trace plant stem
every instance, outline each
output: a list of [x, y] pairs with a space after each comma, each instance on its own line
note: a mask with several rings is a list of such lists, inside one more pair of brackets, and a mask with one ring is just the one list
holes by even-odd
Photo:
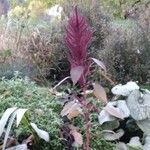
[[53, 90], [54, 90], [59, 86], [65, 81], [66, 81], [66, 80], [71, 78], [72, 77], [68, 76], [66, 77], [62, 80], [56, 85], [54, 86]]
[[90, 128], [91, 124], [90, 121], [89, 112], [87, 108], [86, 107], [85, 114], [85, 121], [86, 135], [86, 139], [85, 146], [85, 150], [90, 150], [90, 142], [91, 134], [90, 136], [91, 133]]
[[32, 134], [35, 142], [35, 144], [34, 144], [36, 148], [36, 150], [40, 149], [42, 147], [39, 146], [40, 144], [39, 145], [40, 141], [38, 135], [37, 135], [29, 122], [28, 117], [26, 116], [23, 117], [24, 123], [27, 127], [28, 127]]
[[87, 87], [86, 84], [83, 88], [83, 93], [85, 94], [83, 94], [85, 102], [86, 103], [85, 108], [84, 117], [85, 121], [86, 135], [86, 139], [84, 147], [85, 150], [90, 150], [90, 140], [91, 136], [90, 133], [91, 135], [90, 126], [91, 128], [90, 116], [88, 107], [88, 103], [86, 99], [87, 96], [86, 91]]

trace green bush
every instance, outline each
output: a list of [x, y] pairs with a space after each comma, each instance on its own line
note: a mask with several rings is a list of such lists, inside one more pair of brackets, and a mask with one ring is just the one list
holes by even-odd
[[[2, 79], [0, 82], [0, 116], [3, 116], [2, 115], [6, 109], [12, 107], [25, 108], [29, 110], [27, 114], [28, 117], [30, 121], [31, 122], [35, 123], [40, 128], [48, 132], [50, 136], [50, 141], [47, 143], [41, 141], [41, 145], [43, 150], [56, 150], [60, 149], [61, 150], [65, 149], [60, 137], [60, 127], [62, 127], [62, 121], [60, 117], [60, 113], [62, 109], [62, 105], [61, 107], [57, 102], [57, 98], [54, 98], [50, 93], [48, 88], [40, 87], [38, 86], [27, 78], [23, 79], [14, 77], [12, 80]], [[92, 123], [92, 133], [93, 133], [92, 137], [91, 146], [93, 150], [103, 149], [104, 150], [113, 150], [114, 144], [109, 142], [108, 142], [102, 138], [101, 134], [101, 130], [102, 130], [98, 122], [97, 114], [92, 113], [91, 115]], [[19, 137], [23, 135], [28, 135], [29, 131], [27, 127], [23, 126], [23, 124], [20, 124], [20, 125], [17, 129], [14, 125], [12, 133], [15, 137]], [[80, 127], [82, 132], [84, 136], [85, 134], [85, 127], [83, 126], [84, 122], [83, 117], [79, 117], [74, 119], [75, 125]]]
[[[59, 137], [59, 129], [61, 125], [61, 120], [59, 116], [59, 113], [60, 107], [56, 102], [53, 96], [49, 94], [49, 90], [45, 88], [39, 87], [34, 83], [31, 81], [27, 79], [21, 79], [17, 78], [17, 79], [13, 78], [12, 80], [8, 80], [4, 79], [0, 82], [0, 115], [2, 115], [4, 111], [8, 108], [12, 107], [25, 108], [29, 109], [29, 117], [30, 121], [36, 123], [40, 128], [45, 130], [49, 133], [50, 137], [50, 142], [43, 145], [44, 149], [44, 150], [49, 149], [57, 150], [59, 149], [63, 149], [63, 146]], [[28, 133], [28, 130], [25, 130], [22, 124], [21, 124], [14, 134], [18, 134], [15, 136], [18, 136], [23, 133], [26, 134]]]
[[[99, 57], [105, 58], [104, 59], [106, 64], [109, 72], [115, 77], [117, 81], [126, 82], [130, 80], [133, 80], [138, 81], [143, 84], [144, 83], [145, 83], [149, 84], [150, 76], [149, 78], [150, 62], [150, 55], [149, 44], [150, 46], [149, 29], [148, 23], [149, 21], [149, 17], [147, 14], [148, 8], [144, 7], [146, 6], [141, 6], [135, 14], [140, 16], [139, 17], [135, 19], [136, 18], [129, 18], [125, 20], [115, 20], [110, 23], [109, 34], [105, 40], [104, 44], [105, 46], [103, 50], [99, 52]], [[142, 14], [140, 11], [145, 9]]]

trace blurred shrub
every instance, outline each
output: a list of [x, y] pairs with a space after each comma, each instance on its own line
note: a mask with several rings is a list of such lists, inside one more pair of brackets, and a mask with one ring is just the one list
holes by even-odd
[[[64, 58], [63, 49], [63, 33], [62, 29], [61, 20], [44, 20], [40, 17], [34, 21], [29, 17], [26, 16], [26, 12], [22, 8], [26, 7], [16, 6], [10, 13], [8, 18], [1, 18], [0, 23], [0, 34], [1, 32], [0, 39], [0, 54], [4, 54], [5, 51], [10, 50], [11, 54], [10, 56], [6, 56], [4, 61], [0, 63], [0, 67], [2, 68], [0, 72], [0, 76], [6, 76], [11, 77], [16, 70], [21, 71], [24, 76], [26, 75], [32, 78], [38, 76], [44, 78], [50, 77], [55, 78], [54, 75], [63, 70], [65, 62], [63, 64], [59, 61]], [[14, 14], [13, 11], [16, 9], [17, 10]], [[0, 55], [0, 59], [2, 59]]]
[[[34, 68], [34, 72], [38, 72], [38, 76], [43, 76], [47, 78], [55, 79], [59, 80], [68, 75], [69, 68], [68, 63], [66, 57], [66, 52], [67, 50], [64, 43], [64, 29], [65, 21], [70, 14], [72, 7], [77, 4], [80, 8], [82, 12], [87, 18], [89, 22], [93, 28], [94, 35], [92, 45], [89, 52], [95, 55], [98, 50], [104, 47], [103, 41], [108, 34], [107, 29], [107, 25], [111, 18], [104, 14], [103, 9], [99, 6], [95, 4], [89, 0], [85, 2], [81, 1], [77, 1], [72, 4], [72, 1], [64, 1], [62, 4], [64, 8], [64, 12], [62, 17], [62, 21], [57, 19], [52, 21], [48, 20], [50, 19], [43, 20], [42, 16], [37, 18], [35, 21], [31, 19], [30, 11], [27, 11], [29, 7], [28, 8], [24, 5], [15, 6], [9, 14], [9, 18], [2, 21], [2, 25], [1, 36], [3, 43], [1, 44], [2, 50], [9, 49], [12, 51], [11, 62], [14, 66], [16, 66], [16, 62], [20, 64], [20, 68], [27, 68], [22, 66], [23, 64], [27, 66], [32, 66], [28, 68]], [[33, 1], [28, 1], [28, 6], [33, 6]], [[21, 58], [24, 63], [17, 62], [16, 59], [18, 59]], [[23, 73], [30, 72], [25, 69]], [[11, 65], [1, 65], [4, 66], [11, 67]], [[12, 67], [17, 69], [20, 71], [19, 67]], [[14, 71], [14, 69], [8, 69], [10, 70]], [[32, 77], [31, 73], [29, 77]], [[9, 57], [6, 61], [11, 58]], [[3, 71], [7, 69], [2, 69]], [[0, 73], [6, 75], [5, 73]], [[35, 75], [33, 72], [33, 77]], [[41, 1], [39, 1], [42, 5]]]
[[34, 31], [30, 34], [28, 36], [24, 42], [23, 46], [22, 44], [22, 49], [26, 50], [26, 51], [30, 57], [33, 64], [35, 64], [38, 68], [41, 74], [39, 76], [41, 75], [45, 77], [46, 78], [56, 79], [55, 76], [57, 73], [59, 77], [60, 73], [61, 74], [60, 72], [64, 73], [66, 69], [66, 67], [67, 61], [63, 62], [63, 60], [66, 56], [64, 52], [63, 45], [63, 36], [61, 27], [60, 22], [56, 22], [55, 20], [55, 25], [51, 24], [48, 24], [44, 27], [37, 26], [37, 30], [32, 30]]
[[149, 46], [150, 40], [149, 35], [150, 27], [148, 22], [149, 20], [148, 16], [149, 8], [145, 8], [145, 5], [140, 6], [139, 10], [136, 7], [136, 14], [137, 18], [129, 18], [125, 20], [117, 20], [110, 23], [111, 27], [109, 32], [109, 36], [105, 39], [105, 49], [99, 53], [100, 57], [104, 58], [110, 73], [112, 73], [116, 80], [123, 82], [125, 82], [129, 80], [136, 80], [140, 82], [145, 82], [143, 83], [149, 82], [150, 60], [150, 53]]
[[0, 0], [0, 16], [3, 15], [7, 15], [8, 10], [9, 12], [10, 6], [7, 0]]
[[100, 3], [106, 10], [107, 8], [109, 12], [112, 13], [115, 18], [120, 18], [124, 19], [126, 11], [127, 10], [130, 8], [130, 9], [135, 6], [144, 2], [145, 1], [147, 0], [141, 0], [143, 1], [139, 0], [101, 0]]
[[[43, 18], [45, 17], [42, 13], [34, 20], [30, 15], [31, 11], [26, 11], [32, 1], [28, 0], [26, 5], [21, 5], [14, 7], [13, 11], [18, 8], [19, 12], [19, 16], [10, 16], [7, 18], [0, 19], [0, 50], [5, 51], [9, 49], [11, 52], [11, 56], [7, 56], [5, 60], [6, 64], [13, 64], [11, 65], [6, 65], [0, 64], [2, 66], [9, 66], [19, 70], [24, 67], [23, 74], [30, 72], [30, 77], [34, 77], [38, 76], [43, 78], [59, 80], [69, 75], [69, 66], [66, 57], [67, 48], [64, 43], [64, 28], [67, 19], [74, 6], [77, 5], [82, 13], [87, 19], [93, 31], [93, 40], [89, 48], [89, 54], [102, 60], [105, 62], [109, 73], [113, 75], [116, 80], [124, 82], [131, 79], [140, 81], [141, 82], [148, 82], [149, 78], [149, 59], [150, 55], [149, 46], [150, 41], [149, 26], [149, 4], [145, 3], [141, 3], [132, 7], [132, 11], [128, 10], [127, 9], [128, 15], [124, 14], [126, 19], [118, 20], [110, 12], [105, 6], [110, 6], [107, 3], [103, 4], [103, 1], [95, 0], [85, 0], [87, 1], [79, 0], [74, 1], [72, 0], [65, 0], [60, 2], [63, 7], [62, 17], [59, 19]], [[123, 9], [124, 13], [126, 6], [134, 4], [134, 0], [129, 5], [128, 1]], [[2, 68], [0, 75], [7, 75], [2, 70], [8, 70]], [[33, 75], [31, 70], [26, 70], [28, 67], [33, 69]], [[45, 1], [47, 6], [50, 1]], [[11, 74], [16, 70], [13, 69], [8, 69], [13, 71]], [[17, 63], [21, 65], [16, 67], [15, 67]], [[41, 0], [38, 1], [43, 5]]]

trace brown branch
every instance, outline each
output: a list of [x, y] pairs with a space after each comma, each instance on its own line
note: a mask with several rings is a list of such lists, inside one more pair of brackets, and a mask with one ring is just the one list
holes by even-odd
[[114, 81], [107, 76], [107, 74], [103, 73], [105, 72], [99, 71], [100, 75], [101, 75], [107, 80], [112, 84], [110, 85], [114, 85], [112, 86], [116, 85]]
[[85, 149], [83, 150], [90, 150], [90, 145], [91, 133], [90, 126], [91, 128], [90, 116], [89, 118], [90, 115], [88, 109], [86, 108], [84, 115], [85, 122], [86, 134], [86, 141], [83, 148]]

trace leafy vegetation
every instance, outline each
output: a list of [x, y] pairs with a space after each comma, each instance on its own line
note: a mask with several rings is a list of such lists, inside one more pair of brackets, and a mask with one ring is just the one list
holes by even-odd
[[[0, 107], [1, 117], [3, 113], [7, 108], [15, 107], [22, 108], [26, 108], [29, 110], [28, 114], [30, 121], [35, 123], [41, 128], [47, 131], [50, 135], [50, 141], [47, 145], [47, 149], [52, 148], [52, 147], [57, 149], [62, 147], [62, 145], [59, 138], [59, 128], [62, 122], [59, 116], [60, 105], [57, 104], [53, 96], [49, 94], [49, 89], [36, 86], [36, 84], [28, 79], [13, 78], [12, 80], [8, 80], [4, 79], [0, 82], [0, 90], [1, 100]], [[17, 131], [14, 133], [17, 137], [22, 134], [26, 134], [23, 136], [26, 136], [27, 133], [28, 135], [28, 130], [26, 130], [27, 128], [20, 125], [20, 128], [15, 130]]]
[[[149, 127], [149, 100], [150, 94], [149, 90], [150, 78], [150, 39], [149, 12], [150, 4], [148, 0], [85, 0], [16, 0], [0, 0], [0, 106], [0, 124], [6, 128], [0, 130], [3, 134], [0, 138], [1, 143], [0, 149], [9, 148], [13, 146], [17, 149], [27, 149], [54, 150], [61, 149], [76, 150], [74, 149], [93, 150], [101, 149], [104, 150], [126, 150], [137, 149], [150, 150]], [[19, 127], [15, 127], [15, 122], [20, 123]], [[20, 119], [17, 118], [20, 113]]]
[[[28, 119], [38, 125], [38, 127], [48, 132], [50, 136], [50, 140], [47, 144], [43, 140], [40, 141], [41, 149], [47, 150], [52, 149], [52, 150], [59, 149], [63, 149], [64, 145], [60, 137], [60, 126], [61, 128], [63, 122], [62, 121], [59, 114], [62, 108], [62, 106], [61, 105], [57, 103], [57, 97], [52, 96], [48, 88], [42, 87], [37, 86], [36, 84], [27, 78], [23, 79], [16, 77], [10, 80], [4, 79], [3, 78], [0, 82], [0, 93], [1, 97], [0, 110], [0, 116], [2, 116], [4, 112], [7, 108], [15, 107], [22, 108], [28, 108], [28, 112], [27, 113]], [[93, 119], [93, 125], [92, 132], [94, 135], [92, 141], [92, 146], [95, 150], [100, 147], [104, 149], [104, 150], [108, 148], [113, 150], [114, 145], [110, 143], [108, 143], [105, 139], [101, 138], [101, 129], [98, 123], [97, 124], [97, 119], [96, 114], [91, 114]], [[30, 136], [31, 132], [28, 127], [24, 123], [23, 124], [24, 120], [19, 126], [17, 129], [14, 125], [13, 127], [13, 131], [12, 129], [10, 134], [15, 136], [19, 142], [23, 140], [24, 138]], [[83, 121], [82, 117], [79, 117], [74, 120], [75, 124], [80, 127], [82, 127], [81, 129], [84, 134], [85, 130], [83, 127]]]

